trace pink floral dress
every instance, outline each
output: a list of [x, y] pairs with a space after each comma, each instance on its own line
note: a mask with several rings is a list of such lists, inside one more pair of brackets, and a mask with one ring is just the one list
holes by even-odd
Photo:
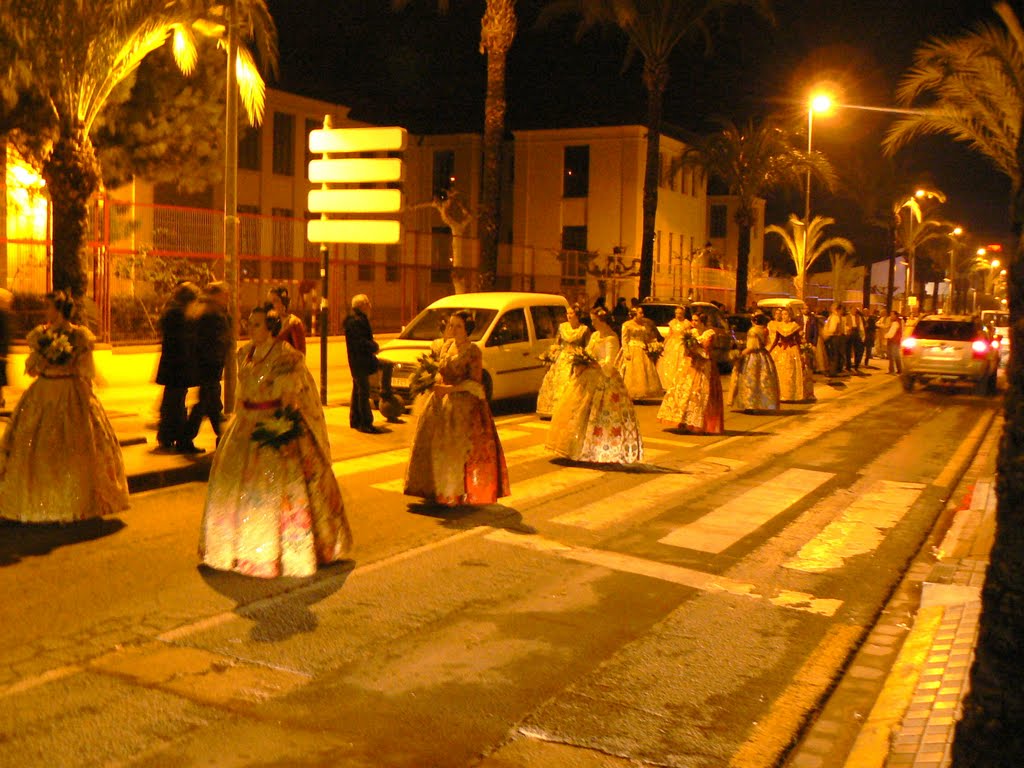
[[711, 360], [709, 351], [713, 343], [715, 333], [714, 329], [707, 329], [698, 336], [699, 345], [690, 353], [690, 364], [681, 367], [672, 387], [667, 392], [657, 414], [659, 420], [674, 427], [707, 434], [721, 434], [724, 430], [724, 403], [720, 376], [716, 364]]

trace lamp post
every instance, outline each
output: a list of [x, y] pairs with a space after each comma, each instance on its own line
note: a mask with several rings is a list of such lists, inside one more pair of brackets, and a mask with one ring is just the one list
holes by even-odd
[[[807, 147], [808, 161], [812, 152], [813, 118], [815, 112], [825, 113], [832, 107], [832, 98], [826, 94], [815, 94], [808, 102], [808, 140]], [[804, 251], [806, 255], [808, 240], [808, 233], [810, 218], [811, 184], [811, 168], [809, 163], [806, 174], [804, 218]]]
[[959, 246], [959, 242], [958, 238], [963, 234], [963, 227], [957, 226], [950, 232], [951, 244], [950, 253], [949, 276], [948, 311], [951, 315], [954, 311], [954, 297], [956, 274], [956, 256]]

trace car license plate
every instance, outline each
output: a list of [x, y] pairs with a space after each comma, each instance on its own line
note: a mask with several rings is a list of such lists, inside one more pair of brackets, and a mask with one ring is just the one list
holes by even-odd
[[393, 388], [408, 388], [410, 383], [410, 379], [403, 377], [393, 377], [391, 383]]
[[958, 349], [955, 347], [929, 347], [924, 350], [924, 354], [926, 357], [947, 358], [956, 357], [958, 354]]

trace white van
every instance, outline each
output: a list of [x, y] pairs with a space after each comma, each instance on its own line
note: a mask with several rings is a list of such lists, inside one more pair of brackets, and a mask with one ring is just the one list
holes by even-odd
[[790, 297], [775, 297], [762, 299], [757, 302], [757, 307], [770, 317], [776, 308], [788, 308], [795, 319], [806, 311], [806, 303], [799, 299]]
[[490, 400], [537, 394], [546, 369], [538, 357], [552, 345], [557, 337], [559, 325], [566, 320], [568, 301], [561, 295], [512, 292], [484, 292], [451, 295], [437, 300], [421, 312], [404, 328], [397, 338], [384, 343], [378, 355], [380, 359], [393, 365], [391, 382], [393, 391], [408, 401], [409, 380], [416, 368], [418, 359], [441, 334], [441, 322], [456, 311], [465, 310], [474, 317], [475, 327], [469, 338], [483, 351], [483, 384]]

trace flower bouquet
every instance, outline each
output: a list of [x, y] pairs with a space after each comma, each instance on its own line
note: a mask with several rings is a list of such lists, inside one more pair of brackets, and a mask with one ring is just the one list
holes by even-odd
[[696, 331], [692, 329], [685, 330], [681, 337], [683, 351], [686, 355], [693, 356], [704, 356], [704, 350]]
[[665, 346], [663, 342], [657, 341], [652, 341], [647, 343], [646, 347], [646, 351], [652, 362], [656, 363], [664, 351]]
[[583, 369], [590, 367], [595, 367], [599, 365], [599, 361], [591, 353], [584, 351], [578, 351], [572, 355], [572, 363], [573, 371], [577, 373]]
[[554, 344], [537, 357], [544, 365], [549, 366], [553, 365], [558, 359], [561, 353], [561, 346]]
[[301, 413], [296, 407], [286, 406], [275, 410], [269, 419], [259, 422], [251, 435], [251, 439], [261, 447], [268, 447], [278, 450], [295, 441], [303, 432]]
[[50, 363], [60, 365], [67, 363], [72, 357], [74, 349], [67, 331], [62, 329], [48, 329], [42, 331], [35, 340], [35, 350]]
[[800, 352], [807, 367], [812, 370], [815, 368], [815, 350], [814, 345], [806, 342], [800, 344]]
[[418, 366], [410, 378], [409, 389], [410, 396], [414, 398], [429, 391], [436, 385], [440, 361], [438, 354], [433, 350], [420, 356], [417, 362]]

